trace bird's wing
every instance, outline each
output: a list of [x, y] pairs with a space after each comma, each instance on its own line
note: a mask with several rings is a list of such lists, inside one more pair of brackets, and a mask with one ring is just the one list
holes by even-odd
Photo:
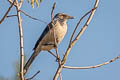
[[50, 22], [46, 27], [41, 35], [37, 41], [33, 49], [33, 50], [37, 50], [36, 49], [40, 42], [44, 37], [50, 30], [52, 28], [52, 24]]

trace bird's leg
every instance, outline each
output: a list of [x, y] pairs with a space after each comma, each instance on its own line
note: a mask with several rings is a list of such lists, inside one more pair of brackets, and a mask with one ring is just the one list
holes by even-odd
[[55, 55], [54, 53], [49, 50], [48, 51], [51, 55], [55, 57], [57, 62], [59, 61], [60, 62], [61, 61], [59, 56]]
[[59, 64], [60, 66], [61, 62], [60, 57], [58, 52], [58, 48], [57, 47], [55, 48], [57, 57], [56, 60]]

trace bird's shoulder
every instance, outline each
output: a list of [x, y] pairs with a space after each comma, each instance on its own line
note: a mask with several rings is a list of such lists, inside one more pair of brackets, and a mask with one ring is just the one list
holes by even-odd
[[52, 24], [50, 22], [46, 27], [37, 41], [33, 49], [34, 51], [36, 49], [40, 42], [43, 38], [50, 30], [51, 28], [52, 30]]

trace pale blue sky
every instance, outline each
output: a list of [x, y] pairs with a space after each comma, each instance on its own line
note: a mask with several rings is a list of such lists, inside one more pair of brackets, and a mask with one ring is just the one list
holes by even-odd
[[[100, 2], [97, 10], [92, 20], [84, 34], [81, 37], [72, 49], [69, 56], [68, 57], [66, 65], [77, 66], [87, 66], [99, 64], [111, 59], [119, 55], [120, 55], [120, 24], [120, 14], [119, 5], [120, 1], [118, 0], [100, 0]], [[22, 10], [23, 10], [28, 13], [32, 16], [47, 22], [49, 23], [50, 22], [50, 18], [51, 8], [54, 2], [55, 1], [56, 1], [57, 5], [55, 10], [55, 14], [59, 12], [63, 12], [75, 17], [75, 19], [73, 20], [69, 20], [68, 23], [68, 31], [64, 39], [59, 46], [59, 52], [61, 56], [64, 51], [65, 53], [68, 43], [69, 39], [74, 28], [80, 17], [85, 13], [92, 8], [95, 1], [95, 0], [45, 0], [40, 4], [39, 8], [31, 8], [30, 4], [28, 4], [26, 0], [24, 0], [23, 7], [22, 5]], [[0, 26], [0, 76], [2, 76], [10, 78], [14, 76], [15, 72], [15, 68], [14, 66], [15, 62], [19, 60], [19, 42], [18, 25], [16, 16], [11, 18], [5, 19], [5, 20]], [[94, 69], [82, 70], [73, 70], [63, 69], [62, 72], [63, 80], [115, 80], [119, 80], [120, 68], [120, 60], [117, 60], [117, 61], [99, 68]], [[41, 73], [36, 76], [34, 80], [52, 80], [53, 77], [58, 66], [56, 62], [55, 63], [55, 58], [51, 56], [48, 52], [41, 52], [41, 53], [36, 59], [32, 65], [29, 72], [28, 70], [28, 78], [38, 70], [40, 69]], [[32, 49], [33, 47], [46, 25], [46, 24], [43, 23], [38, 21], [35, 21], [27, 17], [22, 14], [23, 25], [24, 43], [24, 50], [26, 55], [28, 59], [32, 53]], [[9, 4], [6, 0], [1, 0], [0, 3], [0, 20], [10, 5]], [[8, 14], [15, 14], [15, 8], [12, 8], [11, 12]], [[83, 24], [79, 27], [79, 29], [81, 28]]]

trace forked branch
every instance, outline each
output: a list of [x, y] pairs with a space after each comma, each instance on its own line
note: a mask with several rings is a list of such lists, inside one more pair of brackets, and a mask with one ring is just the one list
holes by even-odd
[[[91, 19], [92, 19], [95, 12], [99, 2], [99, 0], [96, 0], [95, 5], [94, 5], [94, 8], [92, 9], [91, 13], [86, 22], [80, 31], [72, 42], [72, 38], [71, 38], [70, 42], [66, 52], [62, 60], [61, 65], [60, 64], [54, 76], [53, 80], [57, 80], [59, 76], [59, 75], [61, 73], [61, 71], [64, 66], [64, 64], [65, 64], [67, 57], [69, 55], [71, 49], [79, 38], [80, 38], [81, 35], [83, 34], [83, 33], [86, 29], [87, 28], [89, 23], [90, 23]], [[79, 26], [80, 23], [80, 21], [78, 23], [76, 27]], [[75, 32], [73, 32], [73, 37]], [[77, 29], [75, 28], [75, 29]], [[76, 31], [76, 30], [75, 30]], [[72, 36], [71, 36], [72, 37]]]
[[13, 7], [15, 0], [14, 0], [10, 7], [9, 7], [7, 11], [3, 17], [0, 21], [0, 25], [2, 23], [7, 16], [12, 7]]
[[16, 6], [15, 5], [16, 8], [18, 21], [19, 34], [20, 38], [20, 74], [19, 72], [20, 76], [20, 80], [25, 80], [24, 77], [24, 54], [23, 41], [23, 35], [22, 22], [20, 10], [21, 6], [22, 6], [23, 0], [20, 0], [19, 4], [18, 1], [19, 0], [15, 0]]

